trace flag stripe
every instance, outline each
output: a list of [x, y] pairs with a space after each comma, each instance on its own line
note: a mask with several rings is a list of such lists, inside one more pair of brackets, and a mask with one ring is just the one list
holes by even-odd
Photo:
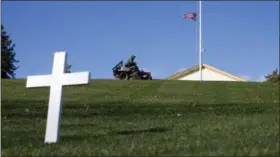
[[186, 13], [188, 14], [184, 14], [184, 18], [187, 19], [191, 19], [195, 21], [196, 21], [196, 13]]

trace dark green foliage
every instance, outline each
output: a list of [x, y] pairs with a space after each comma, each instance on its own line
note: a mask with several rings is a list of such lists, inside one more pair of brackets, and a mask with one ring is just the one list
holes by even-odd
[[69, 64], [66, 64], [66, 68], [65, 72], [67, 73], [71, 73], [71, 67], [73, 67]]
[[279, 83], [280, 81], [280, 74], [278, 70], [279, 69], [275, 69], [272, 73], [273, 74], [270, 74], [264, 77], [266, 78], [265, 82], [275, 83]]
[[3, 80], [2, 85], [1, 121], [2, 151], [2, 156], [132, 156], [230, 156], [279, 156], [279, 87], [275, 84], [229, 82], [169, 81], [164, 80], [150, 81], [132, 81], [94, 80], [88, 85], [64, 87], [61, 129], [61, 140], [56, 144], [44, 144], [49, 88], [25, 89], [26, 80]]
[[12, 44], [12, 41], [7, 33], [4, 29], [4, 27], [5, 26], [1, 25], [1, 78], [9, 79], [11, 78], [15, 78], [15, 71], [20, 67], [16, 67], [15, 64], [16, 63], [20, 62], [14, 58], [16, 54], [14, 49], [15, 45], [16, 44]]

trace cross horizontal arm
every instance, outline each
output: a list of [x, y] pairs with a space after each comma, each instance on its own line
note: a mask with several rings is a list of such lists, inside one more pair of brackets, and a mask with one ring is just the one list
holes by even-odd
[[27, 82], [26, 86], [27, 88], [38, 87], [49, 87], [51, 84], [52, 79], [50, 78], [53, 76], [49, 75], [41, 75], [39, 76], [28, 76], [27, 78]]
[[88, 84], [90, 80], [90, 73], [88, 72], [77, 72], [75, 73], [65, 73], [63, 76], [63, 80], [62, 78], [63, 85], [73, 85]]

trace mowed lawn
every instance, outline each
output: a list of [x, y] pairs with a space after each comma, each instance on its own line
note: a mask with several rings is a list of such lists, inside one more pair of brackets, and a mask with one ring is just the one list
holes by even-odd
[[21, 155], [32, 156], [55, 155], [66, 156], [125, 155], [202, 155], [247, 155], [254, 156], [258, 155], [265, 156], [279, 156], [279, 84], [249, 83], [215, 82], [169, 81], [128, 81], [94, 80], [87, 86], [64, 87], [62, 118], [60, 140], [57, 144], [44, 144], [49, 88], [43, 88], [25, 89], [26, 80], [2, 80], [2, 92], [1, 114], [2, 122], [2, 156], [17, 156]]

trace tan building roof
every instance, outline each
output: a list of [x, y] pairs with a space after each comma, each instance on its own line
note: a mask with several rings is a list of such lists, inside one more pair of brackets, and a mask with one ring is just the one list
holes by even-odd
[[[207, 69], [211, 71], [215, 72], [228, 77], [231, 78], [236, 81], [244, 81], [242, 82], [248, 81], [244, 79], [233, 75], [225, 72], [216, 68], [215, 68], [212, 66], [205, 64], [203, 64], [202, 67], [202, 69]], [[166, 79], [171, 80], [177, 80], [183, 77], [193, 73], [199, 71], [199, 65], [197, 65], [191, 68], [177, 73], [173, 75]]]

